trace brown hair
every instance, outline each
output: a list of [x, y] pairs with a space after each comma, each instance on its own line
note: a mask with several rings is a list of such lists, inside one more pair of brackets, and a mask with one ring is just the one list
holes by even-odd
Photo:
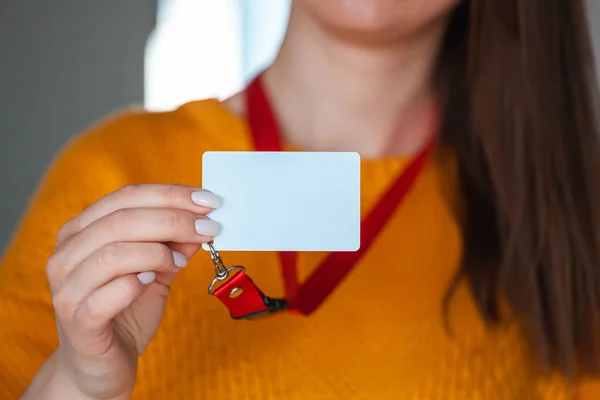
[[540, 365], [563, 372], [568, 377], [585, 373], [598, 373], [600, 365], [600, 248], [599, 143], [595, 93], [595, 70], [583, 0], [468, 0], [459, 5], [450, 24], [440, 59], [440, 80], [445, 106], [443, 141], [455, 149], [458, 159], [467, 213], [464, 222], [465, 253], [461, 277], [467, 277], [483, 317], [492, 324], [501, 320], [499, 300], [504, 297], [522, 322]]

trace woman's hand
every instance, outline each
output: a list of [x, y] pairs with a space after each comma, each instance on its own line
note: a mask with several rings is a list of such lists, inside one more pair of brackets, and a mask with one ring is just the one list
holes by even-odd
[[56, 250], [48, 262], [47, 269], [58, 326], [60, 344], [53, 361], [54, 368], [45, 390], [56, 393], [75, 393], [84, 399], [127, 399], [131, 394], [136, 380], [137, 360], [155, 333], [162, 319], [170, 284], [177, 273], [198, 250], [201, 245], [219, 234], [220, 226], [204, 215], [219, 205], [219, 198], [207, 191], [172, 185], [140, 185], [125, 187], [101, 199], [64, 226], [59, 233]]

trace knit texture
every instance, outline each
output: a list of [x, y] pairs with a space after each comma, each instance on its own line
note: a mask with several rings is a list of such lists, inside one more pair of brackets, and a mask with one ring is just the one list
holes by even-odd
[[[232, 321], [221, 304], [205, 292], [213, 273], [209, 257], [204, 251], [195, 256], [174, 282], [164, 321], [145, 354], [140, 359], [138, 383], [132, 399], [258, 399], [262, 400], [375, 399], [438, 400], [479, 399], [600, 399], [597, 381], [568, 387], [561, 378], [539, 379], [522, 335], [517, 326], [507, 324], [489, 329], [485, 327], [465, 282], [458, 287], [450, 306], [450, 332], [444, 328], [442, 304], [445, 293], [458, 268], [461, 255], [461, 233], [456, 219], [459, 202], [456, 164], [451, 152], [440, 151], [430, 160], [409, 195], [357, 267], [318, 310], [309, 317], [286, 314], [259, 321]], [[204, 151], [253, 150], [247, 125], [214, 100], [193, 102], [168, 113], [126, 112], [107, 119], [73, 140], [62, 150], [47, 173], [0, 265], [0, 400], [18, 399], [42, 363], [57, 347], [57, 334], [44, 267], [53, 249], [58, 228], [102, 196], [128, 184], [153, 183], [174, 183], [201, 187], [201, 158]], [[265, 292], [276, 297], [284, 294], [277, 256], [271, 253], [226, 253], [222, 254], [226, 264], [244, 264], [253, 278]], [[366, 213], [409, 159], [397, 158], [362, 161], [362, 209]], [[304, 279], [325, 255], [305, 252], [299, 259], [300, 278]]]

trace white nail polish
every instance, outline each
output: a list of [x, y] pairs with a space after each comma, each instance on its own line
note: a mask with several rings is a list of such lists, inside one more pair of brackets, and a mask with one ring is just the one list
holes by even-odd
[[219, 235], [221, 231], [221, 227], [219, 223], [215, 221], [208, 219], [197, 219], [195, 222], [195, 229], [198, 234], [206, 236], [214, 237]]
[[149, 284], [155, 280], [156, 276], [155, 272], [151, 271], [147, 272], [143, 272], [138, 274], [137, 277], [141, 283], [145, 285]]
[[201, 206], [215, 209], [221, 205], [221, 198], [209, 191], [203, 190], [199, 190], [201, 191], [196, 191], [191, 194], [191, 198], [194, 203]]
[[185, 267], [188, 263], [188, 259], [182, 254], [176, 251], [173, 251], [173, 255], [174, 261], [175, 266], [181, 268]]

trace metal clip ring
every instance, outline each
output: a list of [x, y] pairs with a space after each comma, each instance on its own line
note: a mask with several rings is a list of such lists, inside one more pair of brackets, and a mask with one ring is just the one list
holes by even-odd
[[222, 274], [226, 273], [227, 268], [225, 266], [218, 252], [214, 247], [214, 243], [215, 242], [211, 241], [206, 244], [209, 248], [209, 253], [216, 271], [216, 275], [218, 276]]
[[213, 290], [214, 286], [217, 282], [226, 280], [230, 276], [231, 271], [236, 270], [240, 270], [245, 271], [245, 268], [242, 266], [234, 266], [229, 268], [225, 267], [225, 266], [219, 253], [214, 247], [214, 242], [210, 240], [207, 244], [209, 248], [209, 252], [214, 266], [216, 275], [215, 276], [208, 288], [208, 293], [214, 296], [214, 292]]
[[223, 274], [219, 274], [215, 276], [208, 288], [208, 291], [209, 295], [213, 295], [214, 297], [214, 292], [213, 290], [214, 286], [217, 282], [226, 280], [231, 272], [231, 271], [238, 270], [245, 271], [245, 267], [241, 266], [233, 266], [223, 271]]

